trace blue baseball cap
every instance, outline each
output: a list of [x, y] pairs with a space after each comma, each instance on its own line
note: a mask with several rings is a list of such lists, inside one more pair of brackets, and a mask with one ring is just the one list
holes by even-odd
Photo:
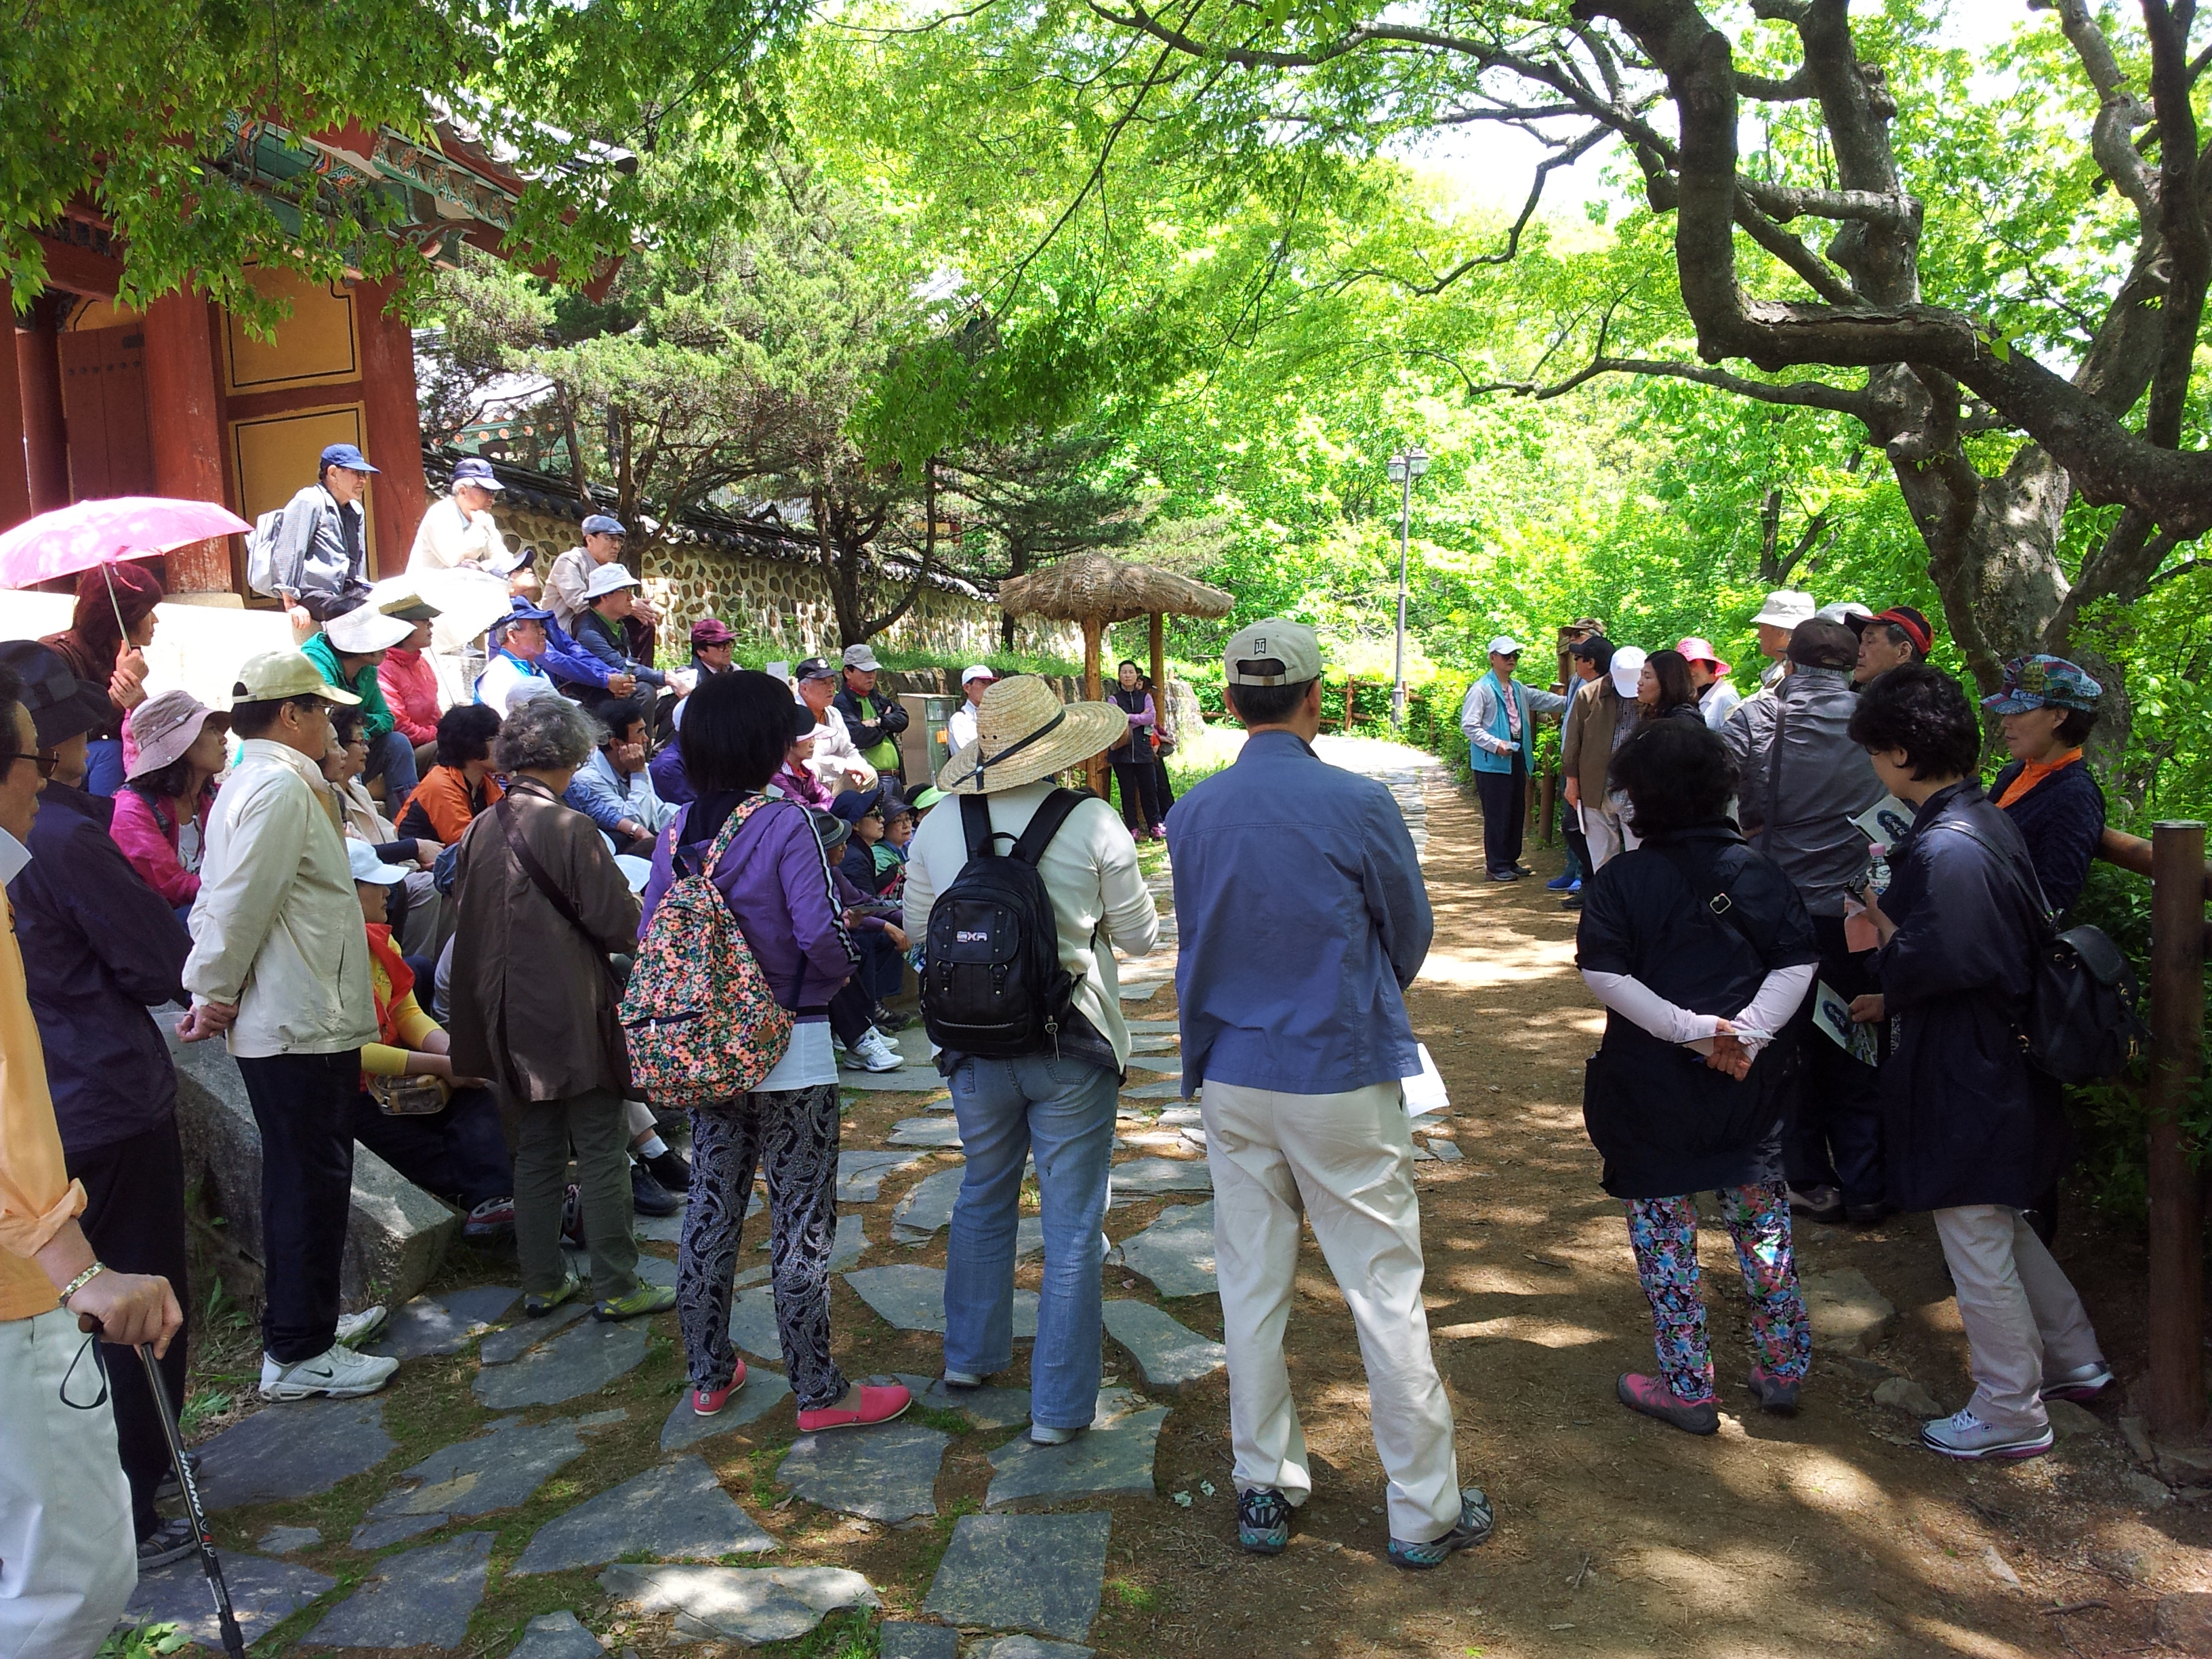
[[506, 487], [495, 476], [489, 461], [477, 456], [459, 459], [453, 468], [452, 481], [454, 484], [468, 483], [489, 490], [503, 491]]
[[351, 471], [374, 474], [380, 471], [368, 461], [358, 447], [349, 442], [326, 446], [320, 453], [319, 474], [334, 465]]
[[554, 612], [533, 605], [525, 597], [518, 595], [512, 598], [510, 612], [494, 623], [493, 631], [496, 632], [517, 623], [529, 621], [548, 623], [554, 622]]
[[834, 815], [849, 823], [854, 823], [883, 807], [884, 790], [878, 785], [866, 791], [848, 790], [838, 794], [833, 801], [830, 810]]
[[599, 514], [586, 517], [580, 526], [584, 535], [598, 534], [626, 535], [625, 527], [619, 520], [608, 514]]

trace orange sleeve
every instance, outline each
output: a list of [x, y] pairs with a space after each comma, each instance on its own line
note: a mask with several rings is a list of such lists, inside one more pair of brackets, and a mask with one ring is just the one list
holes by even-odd
[[0, 1321], [34, 1316], [58, 1305], [53, 1286], [31, 1257], [50, 1243], [65, 1223], [82, 1211], [88, 1199], [82, 1186], [69, 1179], [47, 1085], [42, 1043], [28, 1004], [23, 964], [9, 906], [0, 942]]

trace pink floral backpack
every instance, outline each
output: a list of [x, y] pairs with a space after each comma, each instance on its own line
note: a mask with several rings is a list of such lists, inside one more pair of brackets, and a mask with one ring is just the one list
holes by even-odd
[[[757, 796], [732, 812], [696, 872], [680, 872], [665, 890], [639, 946], [618, 1015], [628, 1041], [634, 1085], [656, 1103], [673, 1109], [721, 1103], [757, 1086], [782, 1059], [789, 1044], [793, 1017], [777, 1002], [725, 898], [710, 878], [745, 821], [769, 800]], [[675, 872], [674, 848], [684, 819], [664, 833], [655, 860]]]

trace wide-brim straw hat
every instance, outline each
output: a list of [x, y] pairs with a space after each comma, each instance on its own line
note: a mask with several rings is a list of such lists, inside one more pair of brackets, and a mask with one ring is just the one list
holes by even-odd
[[977, 707], [978, 738], [957, 750], [936, 775], [936, 787], [947, 794], [983, 794], [1007, 790], [1048, 777], [1102, 753], [1129, 726], [1127, 713], [1111, 704], [1081, 702], [1063, 704], [1049, 685], [1038, 676], [1018, 675], [994, 682]]

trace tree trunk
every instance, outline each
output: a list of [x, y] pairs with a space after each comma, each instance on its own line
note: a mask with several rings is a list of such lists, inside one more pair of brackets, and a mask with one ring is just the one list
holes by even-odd
[[[1084, 675], [1085, 696], [1087, 701], [1098, 702], [1103, 699], [1101, 673], [1101, 644], [1102, 623], [1095, 618], [1086, 618], [1083, 623], [1085, 641]], [[1107, 778], [1108, 763], [1103, 752], [1090, 758], [1086, 767], [1092, 792], [1104, 799], [1108, 795]]]

